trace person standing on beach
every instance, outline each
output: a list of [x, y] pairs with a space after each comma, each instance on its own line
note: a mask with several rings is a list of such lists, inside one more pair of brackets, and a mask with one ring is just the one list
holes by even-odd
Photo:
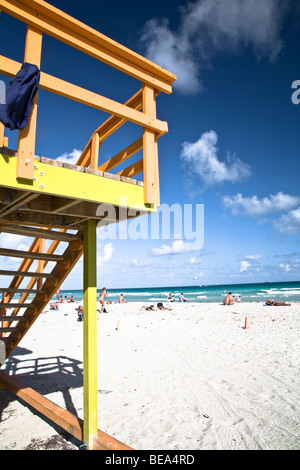
[[108, 293], [105, 287], [104, 287], [101, 292], [99, 297], [99, 301], [101, 305], [101, 312], [104, 313], [102, 312], [106, 313], [104, 297], [105, 297], [109, 294]]
[[79, 318], [76, 320], [81, 321], [83, 320], [83, 307], [81, 304], [77, 309], [78, 317]]

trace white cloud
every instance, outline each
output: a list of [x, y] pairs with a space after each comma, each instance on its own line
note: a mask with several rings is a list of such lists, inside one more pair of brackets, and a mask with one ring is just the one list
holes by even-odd
[[143, 267], [148, 266], [148, 263], [146, 262], [138, 261], [135, 259], [134, 258], [131, 262], [131, 265], [135, 267]]
[[245, 256], [245, 258], [251, 260], [255, 260], [262, 259], [262, 255], [256, 254], [252, 254], [254, 255], [249, 255]]
[[26, 251], [28, 251], [30, 244], [31, 246], [32, 240], [25, 236], [16, 235], [4, 233], [2, 233], [1, 235], [0, 233], [1, 246], [4, 248], [13, 248], [17, 250]]
[[66, 162], [72, 164], [76, 164], [82, 152], [81, 150], [73, 149], [73, 151], [68, 153], [66, 152], [56, 158], [57, 161]]
[[113, 251], [114, 253], [114, 248], [112, 243], [108, 243], [103, 246], [103, 252], [102, 256], [100, 255], [97, 256], [97, 266], [100, 266], [108, 262], [112, 257]]
[[184, 34], [173, 32], [169, 29], [169, 21], [165, 18], [160, 21], [156, 19], [149, 20], [146, 24], [142, 34], [141, 39], [146, 48], [145, 55], [155, 62], [173, 73], [177, 76], [177, 80], [174, 85], [184, 94], [192, 94], [198, 92], [201, 88], [201, 83], [198, 78], [198, 65], [192, 55], [189, 41]]
[[184, 164], [187, 171], [191, 177], [199, 176], [207, 186], [225, 182], [236, 183], [248, 177], [251, 173], [250, 166], [234, 156], [233, 157], [228, 154], [225, 161], [220, 161], [218, 158], [218, 150], [217, 145], [218, 137], [215, 131], [211, 130], [211, 131], [203, 133], [199, 139], [195, 143], [184, 142], [182, 146], [182, 151], [180, 157]]
[[282, 234], [289, 235], [293, 235], [299, 233], [300, 233], [300, 207], [297, 208], [293, 210], [292, 210], [286, 214], [282, 215], [279, 219], [273, 222], [274, 225], [277, 230]]
[[203, 272], [199, 272], [199, 274], [198, 275], [193, 277], [193, 280], [197, 280], [199, 277], [203, 277], [204, 275], [204, 273]]
[[126, 266], [127, 267], [146, 267], [150, 264], [148, 263], [143, 261], [139, 261], [135, 259], [130, 260], [126, 260], [120, 259], [120, 262], [121, 264]]
[[197, 264], [202, 263], [202, 259], [194, 257], [193, 257], [191, 258], [190, 258], [188, 262], [193, 265], [193, 264]]
[[171, 31], [168, 19], [152, 19], [146, 23], [141, 36], [141, 41], [144, 47], [143, 53], [152, 60], [176, 74], [178, 79], [173, 86], [185, 94], [192, 94], [197, 92], [202, 88], [201, 72], [210, 62], [214, 55], [222, 52], [237, 53], [244, 48], [251, 48], [258, 58], [265, 57], [271, 60], [275, 60], [283, 46], [280, 36], [280, 32], [288, 1], [276, 0], [197, 0], [193, 3], [188, 2], [186, 6], [181, 8], [181, 21], [178, 29]]
[[244, 260], [245, 261], [241, 261], [240, 266], [240, 272], [243, 272], [247, 270], [251, 265], [249, 262]]
[[[289, 195], [279, 191], [277, 194], [259, 199], [256, 195], [251, 197], [244, 197], [240, 192], [234, 196], [225, 196], [223, 199], [223, 204], [226, 209], [230, 209], [233, 215], [237, 215], [239, 214], [254, 217], [264, 216], [272, 213], [289, 211], [296, 207], [300, 202], [300, 197]], [[299, 212], [293, 215], [296, 220], [300, 215], [300, 209]]]
[[152, 255], [156, 256], [171, 255], [184, 253], [190, 251], [190, 245], [187, 243], [183, 242], [183, 240], [175, 240], [171, 245], [167, 245], [163, 244], [160, 248], [152, 248], [150, 252]]
[[288, 264], [284, 265], [286, 264], [280, 263], [280, 268], [284, 269], [285, 272], [289, 272], [291, 269], [290, 265]]

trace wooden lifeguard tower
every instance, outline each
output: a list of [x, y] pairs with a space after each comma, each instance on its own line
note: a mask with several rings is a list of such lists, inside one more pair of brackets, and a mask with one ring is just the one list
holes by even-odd
[[[16, 271], [0, 270], [0, 291], [2, 298], [0, 305], [0, 340], [5, 359], [11, 354], [82, 256], [84, 263], [83, 284], [84, 288], [83, 381], [84, 408], [82, 421], [18, 381], [14, 377], [0, 370], [0, 387], [12, 390], [23, 400], [84, 443], [87, 449], [131, 449], [98, 429], [97, 416], [97, 377], [96, 296], [97, 292], [96, 273], [96, 228], [103, 215], [96, 210], [102, 203], [114, 206], [117, 217], [111, 224], [128, 218], [128, 211], [141, 215], [154, 212], [159, 204], [159, 182], [157, 140], [167, 132], [167, 123], [156, 118], [156, 99], [160, 92], [170, 94], [175, 76], [171, 73], [66, 14], [42, 0], [0, 0], [0, 10], [27, 24], [24, 60], [40, 68], [43, 32], [141, 81], [141, 88], [123, 104], [40, 71], [39, 88], [55, 93], [108, 113], [109, 117], [92, 134], [75, 166], [35, 155], [38, 92], [35, 97], [28, 125], [18, 133], [18, 150], [9, 150], [4, 125], [0, 122], [0, 232], [31, 237], [32, 243], [28, 251], [0, 248], [0, 256], [22, 258], [21, 264]], [[127, 121], [141, 127], [141, 137], [107, 161], [101, 162], [100, 145]], [[0, 73], [11, 77], [16, 75], [22, 64], [0, 54]], [[118, 166], [141, 150], [143, 158], [118, 172]], [[54, 253], [61, 242], [68, 243], [63, 255]], [[3, 287], [2, 277], [10, 276], [10, 284]], [[47, 271], [48, 262], [56, 263], [51, 271]], [[45, 251], [45, 240], [53, 241]], [[141, 173], [144, 181], [133, 179]], [[28, 294], [35, 294], [30, 302]]]

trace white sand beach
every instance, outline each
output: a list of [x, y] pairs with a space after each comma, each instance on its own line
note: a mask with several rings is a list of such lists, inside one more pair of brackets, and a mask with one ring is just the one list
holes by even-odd
[[[178, 303], [172, 303], [172, 311], [141, 311], [142, 304], [134, 303], [107, 305], [107, 313], [98, 315], [98, 427], [136, 450], [267, 450], [276, 449], [283, 450], [300, 449], [299, 431], [300, 427], [299, 333], [300, 303], [294, 303], [290, 306], [268, 307], [262, 303], [245, 303], [226, 306], [216, 303]], [[82, 381], [83, 323], [77, 321], [76, 304], [63, 304], [58, 311], [49, 311], [41, 315], [2, 368], [59, 405], [83, 418]], [[0, 390], [0, 450], [24, 449], [35, 440], [45, 441], [57, 434], [57, 430], [19, 402], [11, 392]], [[251, 329], [243, 329], [246, 315]]]

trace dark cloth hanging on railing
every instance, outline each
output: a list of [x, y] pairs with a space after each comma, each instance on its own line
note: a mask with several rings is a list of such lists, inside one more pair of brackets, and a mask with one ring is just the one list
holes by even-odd
[[35, 95], [38, 89], [40, 76], [40, 69], [35, 65], [25, 62], [17, 74], [10, 80], [9, 85], [6, 90], [5, 104], [0, 104], [0, 120], [4, 125], [12, 130], [25, 128], [28, 123]]

